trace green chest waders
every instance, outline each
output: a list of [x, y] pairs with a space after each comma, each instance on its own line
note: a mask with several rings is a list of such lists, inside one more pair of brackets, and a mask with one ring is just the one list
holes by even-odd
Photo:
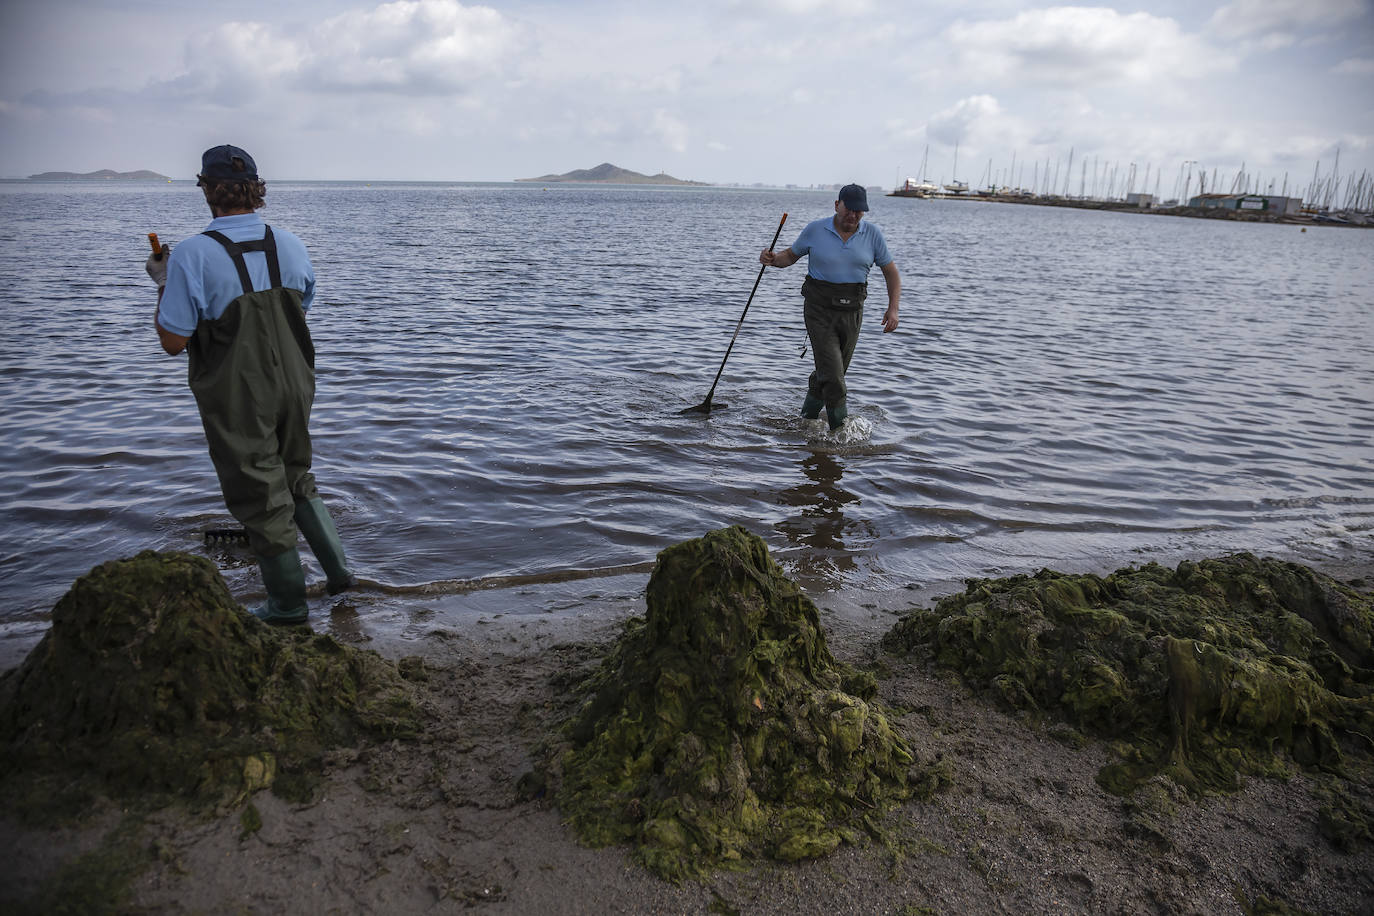
[[[293, 520], [295, 501], [317, 496], [308, 423], [315, 392], [314, 347], [307, 328], [299, 291], [282, 287], [274, 239], [269, 227], [263, 240], [237, 243], [214, 231], [204, 233], [221, 244], [233, 259], [244, 290], [217, 319], [201, 321], [189, 343], [189, 385], [197, 401], [209, 449], [228, 510], [246, 528], [253, 552], [269, 556], [296, 547], [297, 530]], [[243, 256], [248, 250], [265, 252], [272, 288], [255, 292]]]
[[809, 377], [807, 395], [802, 408], [803, 417], [817, 418], [821, 405], [825, 407], [829, 425], [832, 430], [842, 424], [847, 414], [847, 390], [845, 376], [856, 346], [862, 323], [863, 306], [867, 293], [867, 283], [837, 284], [819, 280], [808, 275], [802, 287], [804, 299], [804, 321], [813, 354], [815, 369]]
[[[301, 292], [283, 287], [275, 243], [269, 226], [262, 240], [236, 243], [215, 230], [204, 233], [225, 247], [236, 268], [243, 290], [218, 319], [201, 321], [189, 343], [189, 385], [196, 399], [210, 452], [228, 510], [246, 528], [269, 599], [253, 613], [271, 624], [302, 624], [308, 617], [305, 580], [297, 546], [296, 507], [319, 500], [311, 469], [312, 453], [308, 424], [315, 391], [314, 349], [305, 320]], [[243, 256], [245, 251], [260, 251], [266, 254], [271, 289], [255, 291]]]
[[[254, 613], [270, 623], [303, 623], [307, 616], [304, 577], [297, 548], [297, 530], [304, 535], [327, 577], [327, 591], [332, 595], [356, 585], [332, 519], [316, 488], [308, 423], [315, 391], [314, 348], [305, 320], [301, 292], [283, 287], [272, 231], [268, 226], [262, 241], [235, 243], [216, 231], [204, 233], [223, 245], [233, 261], [244, 291], [217, 320], [201, 322], [190, 342], [190, 385], [198, 403], [207, 440], [228, 509], [247, 529], [270, 599]], [[246, 251], [265, 252], [271, 289], [255, 292], [242, 254]]]

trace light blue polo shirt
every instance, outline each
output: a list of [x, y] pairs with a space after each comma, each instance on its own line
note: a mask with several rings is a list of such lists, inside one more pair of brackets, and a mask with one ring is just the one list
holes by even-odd
[[799, 257], [808, 256], [807, 273], [816, 279], [834, 283], [866, 283], [869, 270], [874, 264], [885, 266], [893, 261], [881, 231], [878, 227], [866, 221], [861, 221], [857, 230], [847, 241], [842, 240], [833, 223], [833, 216], [809, 222], [789, 248]]
[[[236, 298], [243, 294], [243, 288], [232, 258], [219, 242], [207, 236], [195, 234], [171, 249], [166, 283], [158, 309], [158, 323], [168, 331], [186, 337], [192, 336], [200, 320], [218, 318]], [[313, 299], [315, 277], [305, 246], [293, 233], [273, 227], [273, 235], [276, 243], [282, 286], [303, 292], [303, 307], [308, 310]], [[257, 213], [220, 217], [212, 220], [206, 229], [218, 231], [234, 242], [262, 240], [266, 225]], [[254, 289], [259, 291], [271, 288], [265, 252], [245, 252], [244, 257]]]

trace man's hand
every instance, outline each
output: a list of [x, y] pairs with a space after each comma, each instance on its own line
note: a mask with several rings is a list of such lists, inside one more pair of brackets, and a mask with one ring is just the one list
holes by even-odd
[[167, 267], [170, 251], [170, 246], [164, 244], [159, 251], [149, 255], [145, 263], [145, 270], [160, 290], [166, 285]]
[[770, 266], [778, 268], [786, 268], [797, 262], [799, 258], [789, 247], [777, 252], [769, 248], [759, 254], [759, 262], [765, 266]]
[[898, 309], [901, 296], [901, 284], [900, 275], [894, 260], [880, 266], [887, 289], [888, 306], [882, 318], [883, 333], [888, 333], [896, 329], [898, 325]]

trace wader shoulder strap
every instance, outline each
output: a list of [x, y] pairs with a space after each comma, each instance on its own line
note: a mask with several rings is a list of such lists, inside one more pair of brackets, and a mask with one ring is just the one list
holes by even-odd
[[261, 251], [266, 253], [269, 275], [270, 289], [281, 288], [281, 274], [274, 237], [270, 226], [266, 226], [264, 238], [256, 241], [234, 242], [216, 230], [208, 230], [203, 233], [220, 243], [225, 249], [233, 261], [239, 276], [245, 294], [255, 291], [243, 256], [244, 252]]

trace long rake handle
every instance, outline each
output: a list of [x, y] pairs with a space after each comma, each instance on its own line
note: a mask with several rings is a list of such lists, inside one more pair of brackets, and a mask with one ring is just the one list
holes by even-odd
[[[740, 331], [755, 294], [768, 265], [762, 265], [740, 318], [714, 381], [703, 403], [709, 405], [731, 351]], [[768, 250], [772, 251], [779, 237], [787, 218], [788, 213], [784, 212]]]

